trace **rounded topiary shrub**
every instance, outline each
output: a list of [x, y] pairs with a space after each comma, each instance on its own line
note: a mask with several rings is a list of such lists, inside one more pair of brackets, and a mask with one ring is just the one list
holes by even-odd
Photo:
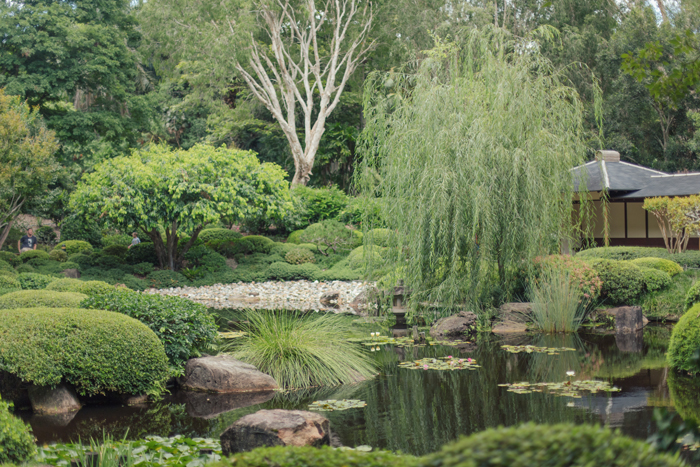
[[351, 450], [340, 450], [325, 446], [319, 448], [308, 446], [299, 447], [295, 446], [261, 447], [248, 452], [238, 453], [234, 456], [209, 465], [211, 467], [289, 467], [293, 466], [305, 467], [412, 467], [417, 465], [418, 461], [417, 457], [397, 454], [385, 451], [378, 451], [366, 452]]
[[209, 229], [204, 229], [199, 233], [198, 238], [199, 239], [206, 243], [207, 242], [215, 240], [236, 240], [242, 237], [240, 233], [230, 229], [222, 228], [211, 228]]
[[12, 463], [19, 464], [30, 460], [36, 452], [36, 445], [30, 427], [20, 419], [12, 415], [10, 411], [12, 405], [0, 399], [0, 465]]
[[73, 262], [85, 267], [92, 265], [92, 260], [91, 256], [81, 253], [77, 254], [69, 255], [67, 261], [68, 262]]
[[135, 265], [134, 266], [134, 273], [137, 274], [145, 276], [151, 273], [154, 269], [154, 265], [150, 263], [146, 262], [142, 262], [144, 263], [139, 263]]
[[667, 288], [672, 284], [672, 278], [668, 273], [659, 269], [655, 269], [644, 267], [640, 267], [645, 288], [647, 292], [653, 292]]
[[369, 262], [373, 268], [381, 267], [384, 263], [384, 256], [389, 249], [376, 246], [371, 248], [369, 247], [360, 246], [351, 251], [350, 255], [348, 257], [348, 266], [354, 270], [364, 270], [368, 265]]
[[19, 281], [13, 275], [8, 275], [0, 274], [0, 289], [21, 289], [21, 285]]
[[693, 355], [700, 347], [700, 304], [696, 304], [685, 313], [674, 327], [671, 336], [667, 356], [670, 367], [677, 370], [696, 373], [700, 370], [692, 360]]
[[300, 264], [311, 263], [315, 263], [316, 259], [313, 253], [307, 249], [301, 248], [294, 248], [287, 253], [284, 257], [287, 263], [298, 265]]
[[41, 274], [33, 273], [20, 273], [17, 278], [23, 290], [33, 290], [42, 289], [46, 288], [49, 284], [58, 279], [51, 276]]
[[158, 270], [149, 274], [147, 280], [151, 285], [153, 287], [158, 289], [165, 288], [180, 287], [189, 285], [190, 281], [183, 275], [175, 271], [169, 270]]
[[155, 248], [154, 243], [145, 243], [143, 242], [128, 249], [125, 259], [128, 264], [136, 264], [146, 262], [154, 264], [158, 264], [158, 259]]
[[16, 272], [19, 273], [26, 273], [35, 272], [35, 268], [32, 266], [28, 264], [22, 264], [18, 266], [17, 265]]
[[601, 297], [606, 300], [609, 305], [623, 305], [628, 304], [638, 296], [645, 291], [645, 285], [643, 272], [639, 267], [627, 261], [621, 261], [601, 259], [586, 260], [591, 265], [602, 282]]
[[110, 392], [125, 394], [160, 393], [168, 376], [167, 358], [162, 344], [158, 338], [148, 327], [136, 320], [122, 314], [99, 310], [88, 312], [80, 309], [60, 308], [27, 308], [3, 311], [0, 323], [0, 367], [26, 382], [42, 386], [54, 386], [63, 381], [73, 385], [80, 395], [104, 394]]
[[21, 253], [20, 258], [22, 262], [26, 263], [34, 259], [38, 259], [46, 261], [50, 260], [49, 253], [41, 250], [32, 250]]
[[127, 246], [119, 245], [111, 245], [103, 248], [102, 251], [102, 255], [107, 256], [114, 256], [120, 258], [125, 258], [128, 251], [129, 250]]
[[518, 426], [484, 430], [444, 446], [440, 451], [422, 458], [419, 465], [427, 467], [525, 467], [545, 465], [549, 467], [603, 466], [670, 467], [681, 467], [683, 463], [671, 455], [656, 452], [648, 443], [630, 438], [610, 429], [592, 425], [559, 424], [555, 425], [540, 425], [529, 423]]
[[0, 259], [0, 271], [4, 271], [8, 272], [13, 275], [17, 274], [16, 273], [16, 272], [11, 264]]
[[287, 239], [287, 243], [297, 244], [301, 243], [301, 236], [302, 236], [304, 232], [303, 228], [302, 230], [297, 230], [290, 233]]
[[121, 245], [127, 248], [131, 244], [132, 240], [132, 236], [127, 234], [114, 234], [112, 235], [107, 235], [102, 237], [102, 243], [103, 247], [106, 247], [114, 245]]
[[0, 251], [0, 260], [9, 263], [10, 265], [14, 267], [18, 266], [21, 262], [19, 255], [10, 252], [4, 251]]
[[320, 270], [315, 264], [305, 264], [295, 265], [284, 262], [275, 262], [270, 265], [266, 271], [268, 281], [269, 280], [313, 280]]
[[80, 269], [80, 265], [77, 263], [69, 261], [63, 262], [60, 266], [61, 271], [64, 271], [68, 269]]
[[269, 254], [274, 244], [272, 240], [266, 237], [257, 235], [253, 235], [249, 236], [243, 237], [235, 243], [236, 253], [246, 254], [245, 255], [257, 253]]
[[67, 253], [62, 250], [57, 250], [53, 249], [49, 254], [50, 259], [56, 261], [63, 262], [67, 261], [68, 256]]
[[93, 246], [89, 242], [81, 240], [68, 240], [58, 243], [54, 249], [57, 250], [62, 250], [64, 245], [66, 253], [70, 256], [74, 254], [88, 252], [88, 253], [93, 251]]
[[45, 290], [23, 290], [5, 294], [0, 297], [0, 309], [35, 308], [39, 307], [60, 308], [79, 308], [82, 301], [89, 297], [84, 294], [72, 292], [60, 292]]
[[62, 292], [75, 292], [84, 294], [89, 296], [102, 294], [114, 290], [114, 286], [102, 281], [84, 281], [77, 279], [64, 278], [66, 279], [57, 279], [49, 284], [45, 289]]
[[700, 302], [700, 281], [696, 281], [690, 288], [686, 293], [685, 302], [685, 308], [686, 310], [690, 308], [695, 304]]
[[640, 267], [645, 267], [659, 270], [663, 271], [667, 273], [672, 277], [684, 271], [683, 269], [679, 264], [667, 259], [657, 258], [639, 258], [629, 261], [632, 263]]

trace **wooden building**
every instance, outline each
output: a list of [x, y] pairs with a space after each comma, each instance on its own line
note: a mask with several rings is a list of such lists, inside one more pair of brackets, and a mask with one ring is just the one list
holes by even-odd
[[[598, 245], [603, 246], [605, 237], [605, 209], [606, 205], [610, 246], [637, 246], [664, 247], [664, 242], [656, 218], [642, 207], [645, 198], [663, 196], [675, 197], [700, 194], [700, 173], [677, 174], [673, 175], [622, 161], [617, 151], [598, 151], [595, 160], [573, 169], [576, 192], [582, 193], [578, 181], [585, 177], [588, 192], [593, 204], [593, 231], [595, 240]], [[692, 235], [688, 244], [688, 249], [700, 249], [698, 235]], [[600, 200], [607, 191], [607, 203]], [[575, 200], [575, 210], [578, 211], [580, 204]]]

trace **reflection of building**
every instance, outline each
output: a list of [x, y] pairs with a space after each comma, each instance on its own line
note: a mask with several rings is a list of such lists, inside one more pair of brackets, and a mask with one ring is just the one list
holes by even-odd
[[[619, 153], [612, 151], [598, 151], [595, 160], [574, 169], [575, 180], [580, 180], [582, 176], [586, 177], [587, 190], [590, 194], [593, 204], [594, 213], [592, 221], [595, 241], [602, 246], [604, 242], [605, 215], [608, 219], [610, 246], [647, 246], [664, 247], [663, 238], [655, 217], [642, 208], [645, 198], [661, 196], [684, 196], [700, 194], [700, 173], [694, 173], [673, 175], [621, 161]], [[692, 235], [687, 249], [699, 249], [698, 235]], [[609, 195], [607, 204], [600, 201], [605, 191]], [[575, 200], [575, 209], [578, 210], [579, 204]]]

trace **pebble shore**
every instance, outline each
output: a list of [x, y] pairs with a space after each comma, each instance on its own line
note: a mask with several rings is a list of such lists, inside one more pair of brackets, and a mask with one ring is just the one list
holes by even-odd
[[[374, 286], [374, 282], [362, 281], [338, 281], [324, 282], [299, 280], [301, 281], [273, 281], [257, 283], [237, 283], [198, 287], [184, 287], [161, 289], [149, 289], [144, 293], [183, 297], [202, 304], [210, 308], [255, 309], [280, 309], [310, 311], [317, 310], [344, 312], [355, 314], [355, 310], [348, 305], [366, 288]], [[331, 293], [338, 293], [339, 297], [336, 308], [325, 306], [319, 301], [322, 296]]]

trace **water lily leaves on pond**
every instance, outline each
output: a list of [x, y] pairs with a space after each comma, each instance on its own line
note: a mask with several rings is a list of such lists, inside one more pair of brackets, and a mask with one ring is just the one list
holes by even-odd
[[577, 351], [573, 348], [565, 348], [567, 347], [557, 348], [541, 347], [530, 345], [502, 345], [501, 348], [508, 352], [513, 353], [542, 353], [550, 355], [557, 355], [561, 352], [568, 351]]
[[568, 381], [556, 383], [534, 383], [524, 382], [500, 384], [498, 386], [503, 387], [507, 387], [508, 392], [512, 392], [520, 394], [526, 394], [535, 392], [552, 394], [558, 396], [565, 396], [577, 398], [581, 398], [581, 393], [586, 392], [594, 394], [600, 392], [619, 392], [621, 389], [611, 385], [608, 382], [595, 380], [585, 380], [581, 381]]
[[339, 411], [358, 408], [362, 408], [367, 406], [366, 402], [360, 400], [346, 399], [341, 400], [333, 400], [315, 401], [309, 405], [309, 410], [320, 411]]
[[243, 337], [246, 333], [242, 331], [232, 331], [230, 332], [218, 332], [218, 336], [221, 338], [226, 339], [233, 339]]
[[414, 370], [437, 370], [444, 371], [467, 370], [473, 370], [480, 367], [473, 358], [462, 359], [458, 359], [448, 356], [449, 357], [433, 358], [424, 358], [419, 360], [403, 362], [399, 363], [399, 367]]

